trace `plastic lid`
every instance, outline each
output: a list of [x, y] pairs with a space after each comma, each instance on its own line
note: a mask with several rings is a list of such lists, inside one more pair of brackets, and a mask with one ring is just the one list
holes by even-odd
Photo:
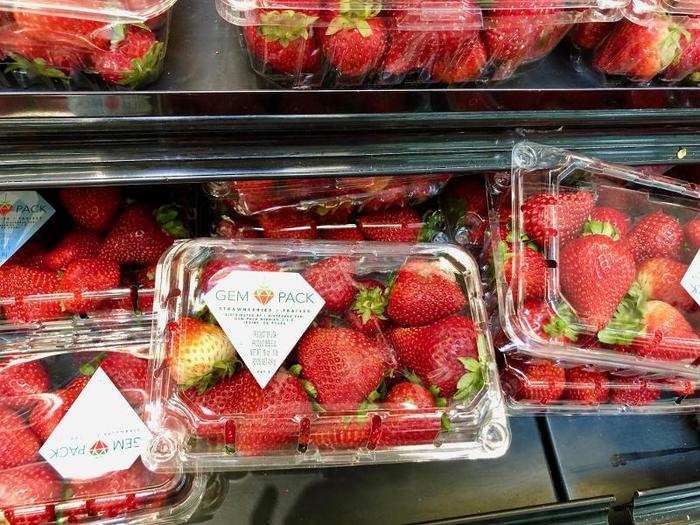
[[177, 244], [161, 262], [155, 300], [157, 316], [152, 339], [153, 354], [149, 425], [156, 435], [144, 459], [154, 471], [251, 469], [417, 460], [421, 459], [497, 457], [505, 452], [509, 443], [509, 431], [503, 410], [490, 338], [486, 326], [477, 266], [469, 255], [454, 246], [435, 244], [336, 243], [197, 239]]
[[110, 22], [138, 23], [146, 21], [165, 12], [173, 6], [176, 0], [0, 0], [0, 10], [33, 13], [40, 15], [64, 17]]
[[492, 244], [497, 274], [501, 320], [505, 333], [525, 351], [548, 357], [586, 363], [700, 377], [700, 337], [697, 333], [697, 302], [681, 284], [697, 251], [691, 232], [700, 217], [700, 190], [695, 184], [612, 165], [569, 152], [532, 143], [520, 143], [514, 148], [512, 177], [492, 178]]

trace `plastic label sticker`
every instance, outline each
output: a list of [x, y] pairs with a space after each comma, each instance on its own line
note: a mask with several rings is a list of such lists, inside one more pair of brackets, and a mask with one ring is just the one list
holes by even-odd
[[698, 304], [700, 304], [700, 251], [699, 249], [680, 282], [683, 287], [695, 301]]
[[205, 302], [261, 388], [265, 387], [325, 304], [323, 299], [299, 273], [232, 271], [203, 296]]
[[5, 191], [0, 193], [0, 267], [23, 245], [35, 234], [55, 212], [54, 208], [35, 191]]
[[150, 442], [151, 434], [141, 419], [100, 367], [92, 377], [39, 451], [40, 455], [64, 478], [73, 479], [90, 479], [102, 476], [110, 472], [124, 470], [130, 468], [140, 455], [143, 448]]

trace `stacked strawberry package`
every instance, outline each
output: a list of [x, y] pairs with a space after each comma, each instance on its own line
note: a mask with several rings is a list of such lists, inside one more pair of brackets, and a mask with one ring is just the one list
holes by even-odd
[[335, 0], [327, 3], [311, 0], [299, 0], [268, 3], [255, 7], [232, 0], [217, 0], [217, 8], [222, 17], [240, 28], [242, 44], [248, 52], [252, 68], [261, 76], [278, 84], [297, 88], [324, 87], [388, 86], [402, 84], [460, 84], [507, 79], [524, 65], [538, 60], [549, 54], [575, 23], [617, 19], [626, 2], [607, 2], [602, 10], [595, 1], [579, 0], [573, 2], [505, 0], [483, 3], [466, 0], [446, 0], [383, 2], [379, 0]]
[[165, 58], [170, 20], [170, 10], [175, 0], [80, 0], [37, 2], [30, 0], [10, 1], [2, 0], [0, 4], [0, 68], [7, 78], [23, 88], [38, 84], [54, 88], [103, 89], [138, 89], [153, 82], [161, 75]]
[[440, 244], [399, 244], [304, 241], [198, 239], [176, 244], [159, 265], [155, 303], [158, 311], [152, 339], [153, 381], [149, 426], [156, 435], [143, 460], [155, 471], [256, 469], [440, 459], [497, 457], [506, 452], [510, 439], [481, 294], [478, 271], [472, 258], [457, 247]]
[[148, 347], [133, 345], [110, 346], [101, 338], [83, 346], [73, 346], [64, 352], [21, 354], [4, 353], [0, 368], [0, 500], [0, 514], [3, 522], [13, 525], [26, 524], [93, 523], [185, 523], [195, 510], [203, 495], [206, 483], [203, 477], [155, 474], [146, 469], [139, 457], [139, 446], [149, 435], [142, 421], [148, 366], [142, 355], [147, 355]]
[[490, 243], [495, 269], [501, 327], [518, 351], [568, 364], [576, 363], [631, 373], [654, 373], [669, 377], [684, 377], [696, 382], [700, 376], [700, 321], [698, 305], [698, 225], [700, 221], [700, 191], [691, 183], [604, 163], [569, 152], [531, 143], [521, 143], [514, 148], [512, 176], [499, 175], [489, 178], [491, 234]]

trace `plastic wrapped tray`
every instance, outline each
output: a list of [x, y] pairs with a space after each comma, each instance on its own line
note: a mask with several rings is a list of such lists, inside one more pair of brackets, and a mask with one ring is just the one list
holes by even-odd
[[222, 17], [240, 28], [242, 46], [248, 53], [252, 68], [261, 76], [278, 84], [297, 88], [374, 86], [406, 84], [460, 84], [507, 79], [523, 65], [539, 60], [551, 52], [575, 22], [617, 20], [626, 2], [577, 0], [572, 2], [546, 1], [499, 0], [488, 4], [479, 4], [470, 0], [381, 2], [348, 0], [326, 3], [310, 0], [295, 0], [291, 2], [241, 2], [234, 0], [217, 0], [217, 8]]
[[608, 370], [586, 365], [557, 362], [518, 352], [516, 345], [511, 344], [502, 349], [501, 382], [509, 411], [514, 414], [601, 415], [679, 414], [697, 412], [700, 407], [700, 382], [686, 378], [670, 377], [654, 374], [636, 374], [626, 370]]
[[700, 191], [695, 184], [612, 165], [577, 154], [524, 141], [514, 147], [512, 176], [497, 176], [489, 179], [490, 195], [491, 248], [494, 261], [501, 324], [508, 337], [523, 351], [549, 358], [612, 368], [660, 372], [670, 376], [700, 377], [700, 345], [697, 303], [680, 284], [698, 248], [694, 231], [700, 217]]
[[59, 89], [73, 88], [90, 90], [139, 88], [155, 81], [162, 72], [166, 52], [170, 22], [170, 10], [175, 0], [101, 0], [93, 1], [71, 0], [67, 2], [25, 0], [13, 1], [3, 0], [0, 4], [0, 67], [8, 84], [23, 87], [38, 85]]
[[[65, 467], [54, 463], [54, 459], [60, 456], [83, 465], [110, 461], [116, 451], [126, 449], [136, 441], [128, 426], [118, 432], [106, 431], [93, 443], [92, 431], [98, 432], [101, 419], [86, 412], [84, 389], [90, 389], [91, 402], [116, 419], [123, 409], [115, 406], [110, 398], [95, 399], [103, 392], [96, 387], [92, 377], [103, 373], [112, 383], [125, 406], [137, 414], [142, 413], [146, 383], [148, 345], [123, 342], [113, 344], [114, 335], [105, 332], [67, 348], [44, 352], [5, 354], [0, 365], [0, 426], [3, 436], [0, 452], [0, 516], [9, 524], [110, 523], [128, 524], [145, 523], [185, 523], [196, 509], [204, 493], [207, 478], [180, 474], [155, 474], [147, 470], [139, 459], [110, 470], [112, 464], [99, 472], [90, 474], [81, 467]], [[93, 425], [72, 426], [74, 433], [59, 426], [73, 423], [76, 417], [87, 417]], [[55, 433], [62, 436], [53, 441]], [[83, 435], [84, 428], [91, 436]], [[62, 441], [70, 434], [69, 441]], [[39, 453], [46, 447], [47, 453]]]
[[[486, 327], [478, 271], [470, 256], [455, 246], [435, 244], [397, 244], [198, 239], [179, 243], [161, 260], [157, 279], [156, 316], [152, 338], [152, 380], [149, 403], [149, 425], [155, 436], [143, 459], [153, 471], [262, 469], [465, 458], [491, 458], [503, 455], [510, 443], [490, 337]], [[386, 292], [389, 278], [394, 284]]]

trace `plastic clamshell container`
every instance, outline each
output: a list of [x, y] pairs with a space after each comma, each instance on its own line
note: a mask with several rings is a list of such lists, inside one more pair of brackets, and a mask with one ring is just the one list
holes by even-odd
[[240, 28], [241, 44], [248, 52], [252, 69], [263, 78], [287, 87], [302, 88], [446, 84], [461, 84], [508, 79], [522, 66], [547, 56], [576, 22], [618, 20], [627, 2], [617, 0], [598, 2], [589, 0], [524, 2], [520, 0], [501, 0], [483, 6], [469, 0], [377, 2], [352, 2], [323, 3], [315, 1], [287, 2], [282, 1], [262, 2], [216, 0], [217, 9], [223, 18]]
[[513, 414], [599, 415], [657, 415], [690, 413], [697, 412], [700, 407], [700, 382], [686, 378], [670, 377], [652, 373], [636, 374], [626, 370], [608, 370], [588, 365], [574, 364], [561, 361], [556, 362], [519, 352], [516, 345], [511, 344], [501, 350], [503, 354], [503, 364], [501, 368], [501, 382], [509, 412]]
[[[154, 438], [142, 459], [155, 472], [266, 469], [454, 459], [494, 458], [505, 454], [510, 442], [510, 431], [505, 414], [490, 337], [487, 328], [477, 267], [470, 255], [451, 245], [314, 242], [196, 239], [179, 243], [161, 259], [157, 280], [152, 348], [153, 355], [148, 422]], [[202, 329], [203, 321], [184, 321], [204, 312], [203, 288], [226, 277], [228, 265], [251, 274], [241, 276], [246, 283], [256, 278], [249, 264], [263, 264], [269, 269], [304, 276], [326, 300], [326, 305], [301, 337], [269, 384], [259, 387], [246, 364], [203, 394], [180, 386], [188, 341]], [[408, 358], [395, 351], [397, 340], [388, 320], [374, 335], [364, 335], [340, 319], [345, 305], [332, 298], [310, 272], [340, 260], [355, 266], [351, 283], [347, 272], [336, 277], [350, 287], [352, 297], [361, 285], [381, 289], [390, 273], [400, 269], [409, 261], [441, 276], [455, 276], [450, 289], [461, 297], [457, 312], [417, 328], [433, 343], [426, 343], [428, 359], [436, 358], [440, 362], [420, 369], [410, 385], [400, 374], [388, 379], [387, 374]], [[321, 354], [342, 352], [345, 340], [354, 341], [347, 352], [355, 352], [355, 344], [362, 346], [363, 378], [359, 387], [357, 374], [339, 364], [330, 368], [340, 374], [330, 383], [316, 373], [322, 367], [314, 340], [330, 337]], [[471, 362], [480, 379], [464, 398], [454, 400], [457, 377], [465, 371], [456, 355], [479, 358]], [[428, 401], [398, 406], [388, 402], [395, 389], [419, 389]], [[262, 405], [211, 408], [210, 400], [250, 399], [248, 394]], [[446, 396], [442, 403], [429, 395], [424, 381], [433, 378], [443, 388], [434, 394]], [[315, 410], [299, 385], [312, 384]], [[226, 336], [212, 324], [204, 323], [220, 344]], [[383, 377], [387, 393], [370, 392]], [[275, 404], [279, 392], [286, 392], [283, 403]], [[211, 264], [225, 268], [213, 273], [208, 269]], [[329, 384], [344, 384], [335, 394]], [[373, 402], [361, 409], [364, 395]], [[461, 292], [451, 287], [458, 282]], [[266, 323], [260, 329], [271, 329]]]
[[87, 2], [82, 0], [57, 1], [3, 0], [0, 4], [0, 49], [2, 49], [0, 66], [7, 84], [23, 87], [42, 85], [57, 89], [76, 88], [90, 90], [139, 88], [155, 81], [162, 72], [167, 46], [170, 21], [170, 11], [176, 0], [99, 0]]
[[[149, 345], [135, 342], [114, 342], [122, 336], [104, 332], [77, 340], [68, 348], [55, 347], [52, 351], [5, 353], [0, 364], [0, 396], [2, 403], [0, 414], [3, 442], [0, 448], [0, 514], [6, 523], [102, 523], [106, 524], [185, 523], [199, 505], [206, 487], [206, 477], [180, 474], [155, 474], [147, 470], [138, 457], [131, 467], [89, 479], [61, 475], [38, 452], [68, 412], [98, 366], [106, 374], [137, 413], [143, 413]], [[81, 436], [72, 437], [76, 450], [94, 445], [81, 443]], [[111, 440], [111, 436], [104, 445], [107, 450], [118, 447]], [[103, 410], [111, 410], [108, 402]]]
[[[686, 248], [683, 228], [692, 220], [700, 217], [700, 190], [695, 184], [605, 163], [582, 155], [530, 142], [521, 142], [513, 148], [511, 176], [497, 175], [489, 179], [491, 242], [499, 304], [500, 323], [507, 336], [521, 351], [547, 358], [610, 368], [656, 372], [671, 376], [699, 378], [700, 338], [697, 334], [697, 305], [681, 287], [680, 280], [695, 252]], [[616, 241], [605, 235], [582, 236], [584, 224], [591, 217], [609, 217], [611, 213], [628, 219], [627, 232], [618, 231], [625, 219], [609, 219], [620, 239]], [[568, 213], [560, 202], [580, 202], [579, 207]], [[509, 264], [510, 275], [531, 277], [517, 278], [509, 284], [503, 272]], [[658, 276], [659, 267], [675, 269], [671, 275]], [[575, 333], [571, 338], [560, 326], [569, 326]], [[606, 215], [594, 215], [602, 207], [607, 208]], [[552, 319], [565, 325], [548, 325]], [[507, 235], [508, 224], [512, 224], [512, 231]]]

